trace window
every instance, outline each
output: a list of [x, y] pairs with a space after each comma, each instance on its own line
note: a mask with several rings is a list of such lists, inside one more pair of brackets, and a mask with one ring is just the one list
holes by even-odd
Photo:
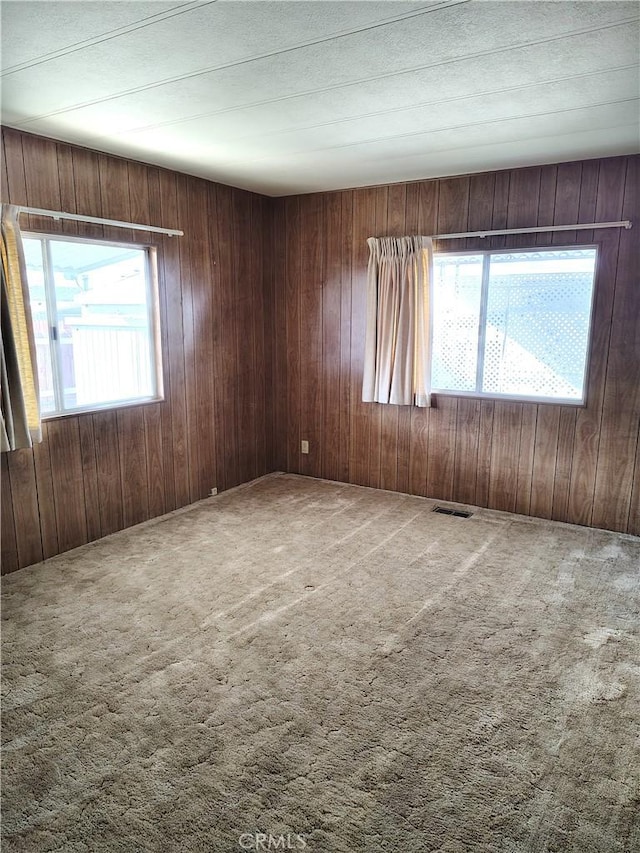
[[23, 239], [37, 357], [41, 412], [44, 417], [70, 412], [92, 410], [160, 398], [159, 353], [156, 294], [152, 251], [149, 247], [91, 241], [77, 238], [24, 234]]
[[585, 383], [596, 256], [595, 247], [502, 251], [434, 255], [432, 382], [434, 392], [453, 392], [459, 395], [502, 397], [581, 404], [585, 399]]

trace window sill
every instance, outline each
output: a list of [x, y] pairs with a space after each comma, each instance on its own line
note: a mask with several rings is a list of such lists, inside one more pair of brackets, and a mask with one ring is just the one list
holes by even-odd
[[473, 392], [432, 390], [431, 393], [434, 397], [442, 397], [464, 399], [492, 402], [513, 402], [526, 404], [543, 405], [552, 405], [576, 408], [587, 408], [586, 400], [579, 400], [563, 398], [538, 398], [514, 395], [484, 394], [480, 394]]
[[63, 412], [58, 412], [48, 413], [41, 415], [42, 422], [63, 419], [76, 416], [90, 414], [97, 414], [117, 410], [133, 408], [164, 402], [165, 398], [159, 395], [158, 397], [138, 398], [131, 400], [105, 404], [66, 410]]

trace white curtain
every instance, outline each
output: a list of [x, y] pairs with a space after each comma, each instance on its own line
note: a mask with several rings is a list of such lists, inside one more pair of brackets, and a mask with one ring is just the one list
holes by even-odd
[[370, 253], [368, 269], [365, 356], [362, 401], [426, 407], [431, 406], [430, 391], [430, 286], [432, 274], [432, 239], [425, 237], [403, 237], [399, 238], [368, 238]]

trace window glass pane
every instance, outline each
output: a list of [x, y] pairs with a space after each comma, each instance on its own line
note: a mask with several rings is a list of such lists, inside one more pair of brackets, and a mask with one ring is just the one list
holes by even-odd
[[41, 240], [25, 238], [23, 242], [30, 299], [30, 303], [36, 350], [41, 414], [45, 414], [55, 411], [56, 407], [51, 352], [51, 346], [48, 320], [44, 270]]
[[432, 387], [441, 390], [473, 391], [476, 387], [478, 336], [482, 282], [482, 265], [483, 259], [481, 255], [435, 255], [434, 261], [433, 314]]
[[582, 399], [588, 341], [595, 258], [594, 249], [491, 254], [482, 392], [533, 397], [556, 397], [574, 400]]
[[58, 351], [64, 408], [76, 408], [153, 396], [155, 389], [148, 302], [147, 253], [142, 249], [91, 243], [56, 240], [50, 241], [51, 263], [55, 286], [58, 334]]

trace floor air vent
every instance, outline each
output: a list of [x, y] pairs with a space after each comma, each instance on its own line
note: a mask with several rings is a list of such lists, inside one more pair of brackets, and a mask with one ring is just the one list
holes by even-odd
[[467, 511], [458, 510], [439, 506], [435, 506], [433, 510], [434, 512], [451, 516], [466, 518], [472, 517], [472, 513]]

